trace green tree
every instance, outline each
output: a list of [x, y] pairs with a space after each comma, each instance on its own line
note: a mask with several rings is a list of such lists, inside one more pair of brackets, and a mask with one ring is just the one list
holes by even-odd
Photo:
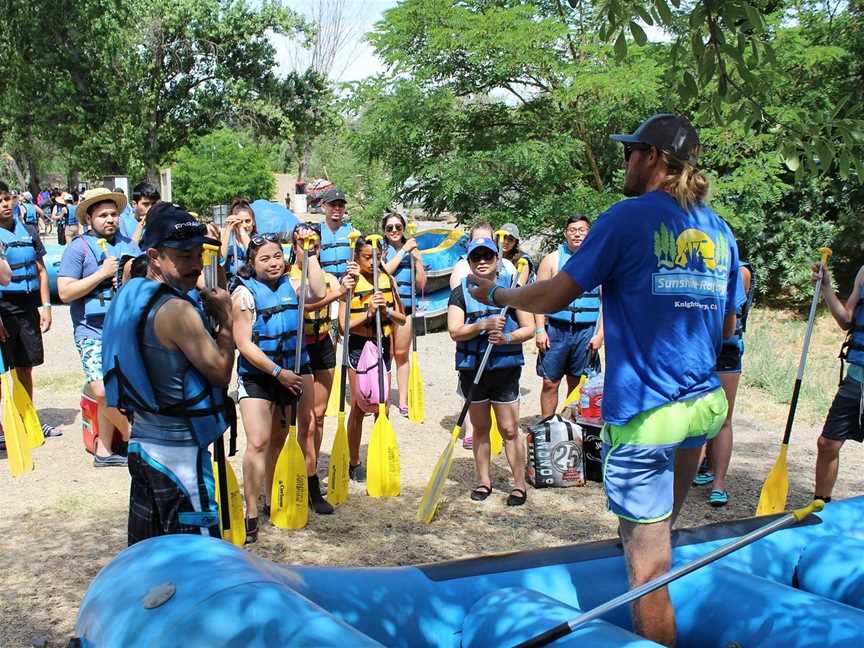
[[245, 197], [252, 201], [258, 198], [270, 199], [275, 189], [275, 183], [267, 154], [262, 148], [255, 144], [248, 134], [240, 133], [228, 128], [223, 128], [197, 139], [189, 145], [182, 148], [176, 153], [173, 171], [173, 187], [174, 199], [188, 208], [201, 214], [211, 214], [211, 207], [216, 204], [228, 204], [234, 197]]

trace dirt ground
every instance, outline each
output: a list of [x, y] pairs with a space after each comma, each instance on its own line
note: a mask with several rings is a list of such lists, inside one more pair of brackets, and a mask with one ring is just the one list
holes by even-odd
[[[331, 516], [311, 516], [307, 529], [291, 532], [265, 526], [252, 552], [277, 562], [337, 565], [400, 565], [581, 542], [615, 536], [616, 519], [606, 511], [601, 489], [597, 484], [563, 490], [529, 490], [528, 505], [514, 510], [505, 506], [509, 475], [503, 455], [495, 460], [494, 495], [480, 505], [469, 500], [468, 493], [474, 483], [471, 453], [459, 446], [438, 518], [429, 527], [416, 523], [413, 516], [432, 466], [445, 446], [458, 409], [452, 364], [453, 346], [446, 334], [438, 333], [419, 339], [421, 365], [426, 388], [426, 424], [416, 425], [396, 415], [391, 419], [399, 439], [402, 465], [402, 496], [388, 500], [372, 500], [354, 483], [350, 500]], [[78, 403], [82, 377], [66, 308], [55, 307], [55, 326], [46, 338], [47, 364], [37, 370], [36, 405], [44, 422], [63, 427], [64, 436], [50, 440], [34, 452], [36, 471], [14, 481], [0, 459], [0, 646], [63, 646], [72, 633], [78, 606], [92, 578], [126, 545], [126, 521], [129, 478], [125, 469], [93, 469], [91, 457], [83, 451]], [[730, 504], [715, 510], [706, 505], [709, 488], [693, 489], [678, 526], [687, 527], [752, 515], [764, 477], [777, 456], [786, 409], [763, 394], [745, 389], [740, 395], [735, 420], [735, 451], [729, 477]], [[801, 505], [811, 496], [815, 440], [822, 424], [803, 416], [793, 435], [790, 451], [790, 505]], [[854, 444], [844, 452], [836, 497], [852, 496], [864, 491], [864, 476], [859, 469], [862, 448]], [[534, 372], [535, 351], [526, 344], [527, 364], [523, 374], [522, 428], [538, 419], [539, 382]], [[325, 474], [336, 419], [327, 419], [320, 474]], [[231, 460], [240, 478], [240, 453]], [[364, 430], [364, 442], [372, 424], [368, 418]]]

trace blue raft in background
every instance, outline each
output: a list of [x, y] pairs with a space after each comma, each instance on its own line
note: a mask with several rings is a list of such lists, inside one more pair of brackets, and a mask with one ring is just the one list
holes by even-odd
[[[81, 646], [339, 646], [433, 646], [477, 648], [511, 646], [612, 598], [629, 589], [620, 543], [607, 541], [407, 567], [379, 568], [348, 568], [278, 565], [215, 539], [176, 535], [147, 540], [124, 551], [97, 575], [81, 605], [75, 630]], [[864, 497], [832, 503], [797, 526], [779, 531], [669, 585], [676, 612], [679, 647], [726, 648], [731, 645], [788, 648], [824, 646], [857, 648], [864, 644]], [[711, 525], [674, 533], [674, 564], [686, 563], [772, 520], [771, 516]], [[628, 610], [622, 607], [555, 642], [554, 646], [655, 646], [633, 633]]]

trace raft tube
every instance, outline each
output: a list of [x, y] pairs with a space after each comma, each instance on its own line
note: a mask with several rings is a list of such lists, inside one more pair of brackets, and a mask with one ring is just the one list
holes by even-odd
[[[347, 568], [277, 565], [218, 540], [184, 534], [151, 539], [125, 550], [95, 578], [81, 605], [75, 630], [81, 646], [143, 646], [176, 644], [217, 646], [272, 645], [357, 645], [477, 647], [506, 646], [613, 598], [629, 588], [620, 543], [607, 541], [407, 567], [381, 568]], [[864, 567], [864, 554], [858, 548], [838, 554], [845, 564], [840, 573], [830, 571], [831, 562], [817, 560], [827, 546], [840, 547], [864, 540], [864, 498], [836, 501], [795, 527], [781, 530], [674, 582], [669, 589], [676, 612], [679, 647], [726, 648], [731, 645], [791, 648], [820, 645], [857, 647], [864, 643], [864, 612], [857, 594]], [[686, 563], [773, 520], [768, 516], [706, 526], [673, 534], [673, 564]], [[629, 610], [623, 606], [581, 630], [579, 646], [650, 645], [633, 635]], [[565, 638], [555, 645], [576, 645]]]

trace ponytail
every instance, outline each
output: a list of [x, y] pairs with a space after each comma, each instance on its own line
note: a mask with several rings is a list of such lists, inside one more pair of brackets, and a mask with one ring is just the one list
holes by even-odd
[[660, 151], [661, 156], [667, 167], [667, 174], [661, 184], [660, 188], [670, 194], [679, 205], [687, 211], [696, 205], [702, 203], [707, 199], [710, 187], [709, 180], [692, 165], [676, 158], [664, 151]]

